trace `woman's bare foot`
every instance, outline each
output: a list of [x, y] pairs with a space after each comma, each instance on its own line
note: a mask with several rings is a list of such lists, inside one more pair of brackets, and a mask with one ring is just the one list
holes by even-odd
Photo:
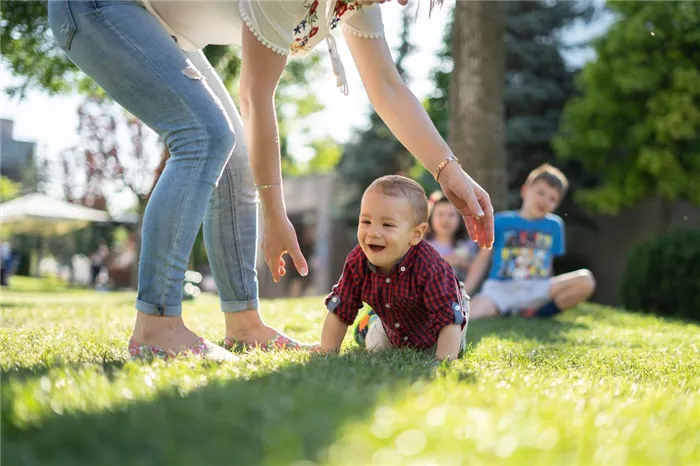
[[134, 342], [143, 345], [153, 346], [168, 352], [180, 353], [189, 349], [198, 341], [200, 337], [186, 327], [181, 316], [176, 317], [162, 316], [152, 316], [138, 311], [131, 339]]
[[257, 347], [265, 351], [277, 349], [300, 350], [313, 350], [320, 345], [312, 345], [298, 341], [283, 334], [275, 329], [268, 326], [263, 322], [258, 310], [248, 310], [243, 312], [231, 313], [225, 313], [226, 329], [226, 337], [224, 341], [224, 347], [229, 349], [244, 348], [253, 348]]
[[182, 353], [187, 352], [205, 359], [218, 362], [231, 361], [237, 359], [230, 352], [200, 337], [186, 327], [181, 317], [152, 316], [137, 311], [137, 318], [129, 345], [129, 349], [132, 359], [149, 359], [154, 356], [159, 358], [168, 359]]
[[230, 339], [246, 345], [266, 344], [277, 337], [278, 331], [265, 324], [257, 310], [248, 310], [234, 313], [228, 312], [224, 313], [226, 326], [226, 337]]

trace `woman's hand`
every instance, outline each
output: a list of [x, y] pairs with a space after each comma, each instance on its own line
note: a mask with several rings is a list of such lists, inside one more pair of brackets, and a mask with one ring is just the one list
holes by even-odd
[[286, 274], [286, 263], [283, 257], [286, 253], [290, 255], [295, 266], [300, 274], [305, 277], [308, 273], [308, 266], [306, 261], [300, 250], [295, 231], [291, 223], [285, 215], [277, 215], [264, 218], [264, 233], [262, 247], [265, 261], [276, 284]]
[[482, 248], [491, 248], [494, 240], [494, 211], [489, 196], [481, 186], [462, 170], [458, 163], [453, 162], [446, 165], [439, 175], [439, 182], [443, 192], [460, 213], [464, 219], [470, 238]]

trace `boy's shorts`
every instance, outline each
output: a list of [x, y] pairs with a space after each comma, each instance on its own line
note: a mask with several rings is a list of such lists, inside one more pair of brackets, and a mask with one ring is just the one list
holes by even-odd
[[545, 279], [511, 280], [487, 280], [483, 285], [479, 294], [487, 296], [495, 305], [501, 315], [505, 315], [519, 312], [523, 309], [538, 308], [551, 301], [550, 293], [551, 283], [551, 279]]

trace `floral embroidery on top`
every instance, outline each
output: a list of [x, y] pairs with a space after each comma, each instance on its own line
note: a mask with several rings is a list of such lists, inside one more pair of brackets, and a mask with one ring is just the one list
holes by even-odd
[[334, 29], [340, 21], [341, 18], [348, 10], [353, 11], [360, 8], [360, 3], [356, 1], [344, 0], [338, 0], [335, 6], [334, 12], [334, 16], [330, 24], [330, 30]]
[[[294, 29], [294, 34], [299, 36], [295, 38], [290, 47], [290, 52], [293, 53], [305, 52], [311, 49], [307, 47], [309, 40], [315, 36], [319, 31], [319, 27], [315, 25], [318, 21], [318, 14], [319, 0], [315, 0], [311, 1], [304, 1], [304, 7], [308, 9], [306, 15]], [[334, 29], [338, 24], [344, 14], [348, 11], [360, 10], [361, 6], [358, 1], [350, 0], [337, 0], [331, 21], [329, 25], [329, 31]]]

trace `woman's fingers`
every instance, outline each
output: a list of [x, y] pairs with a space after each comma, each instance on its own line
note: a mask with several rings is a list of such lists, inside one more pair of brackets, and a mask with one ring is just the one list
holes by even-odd
[[478, 224], [476, 218], [470, 215], [463, 216], [463, 217], [467, 230], [469, 236], [475, 243], [479, 244], [479, 233]]
[[272, 259], [268, 259], [266, 255], [266, 263], [275, 283], [279, 282], [279, 281], [281, 277], [280, 271], [279, 264], [275, 265], [275, 261]]
[[479, 220], [480, 238], [483, 243], [482, 247], [492, 248], [495, 236], [494, 227], [494, 209], [490, 197], [486, 191], [477, 184], [475, 185], [475, 194], [483, 214]]
[[303, 276], [308, 276], [308, 265], [301, 251], [297, 241], [295, 239], [293, 246], [288, 252], [291, 257], [294, 264], [298, 272]]
[[289, 254], [295, 267], [303, 277], [308, 275], [308, 265], [300, 249], [294, 233], [282, 240], [291, 245], [287, 247], [276, 247], [266, 244], [262, 244], [265, 251], [265, 261], [276, 284], [287, 273], [286, 269], [287, 265], [283, 255]]
[[494, 240], [494, 224], [493, 207], [488, 193], [461, 169], [455, 168], [445, 173], [446, 178], [442, 185], [444, 192], [463, 217], [470, 238], [482, 248], [491, 248]]

